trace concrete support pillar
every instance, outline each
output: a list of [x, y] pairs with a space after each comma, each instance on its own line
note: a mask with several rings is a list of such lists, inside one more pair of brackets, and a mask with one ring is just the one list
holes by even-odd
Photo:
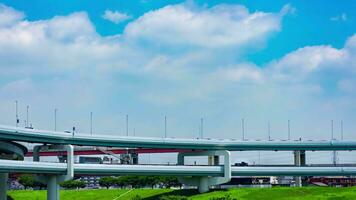
[[[305, 157], [305, 151], [303, 150], [297, 150], [295, 151], [294, 152], [294, 165], [297, 166], [304, 166], [306, 162], [304, 161], [306, 160]], [[296, 176], [298, 177], [295, 177], [295, 186], [298, 187], [302, 187], [302, 180], [300, 176]]]
[[7, 185], [8, 177], [8, 173], [0, 173], [0, 200], [7, 200], [7, 193], [8, 183]]
[[71, 180], [73, 179], [74, 175], [74, 147], [71, 145], [42, 145], [38, 146], [35, 146], [33, 150], [33, 161], [37, 162], [40, 161], [40, 156], [39, 154], [42, 149], [51, 150], [60, 150], [65, 149], [67, 152], [67, 173], [64, 175], [51, 175], [47, 176], [43, 175], [37, 175], [36, 178], [39, 181], [43, 183], [47, 183], [47, 200], [59, 200], [60, 198], [59, 191], [60, 193], [60, 188], [59, 184], [64, 181]]
[[204, 193], [209, 191], [209, 181], [207, 177], [202, 177], [201, 179], [200, 177], [199, 183], [198, 190], [200, 193]]
[[47, 184], [47, 200], [58, 200], [60, 199], [59, 190], [59, 185], [57, 180], [57, 176], [56, 175], [52, 175], [48, 177]]

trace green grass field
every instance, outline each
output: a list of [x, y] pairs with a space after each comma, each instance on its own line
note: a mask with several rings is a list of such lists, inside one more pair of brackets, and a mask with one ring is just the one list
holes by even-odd
[[[228, 195], [239, 200], [267, 200], [276, 199], [281, 200], [285, 199], [296, 200], [344, 200], [356, 199], [356, 187], [341, 188], [321, 187], [306, 187], [302, 188], [273, 188], [257, 189], [258, 188], [219, 190], [203, 194], [199, 194], [194, 190], [181, 190], [159, 189], [135, 189], [130, 191], [123, 189], [111, 189], [107, 190], [103, 189], [97, 190], [61, 190], [61, 200], [128, 200], [137, 195], [146, 200], [154, 200], [166, 195], [180, 195], [185, 196], [192, 200], [209, 200], [214, 197], [221, 197]], [[9, 191], [8, 194], [16, 200], [46, 200], [46, 191], [31, 191]]]

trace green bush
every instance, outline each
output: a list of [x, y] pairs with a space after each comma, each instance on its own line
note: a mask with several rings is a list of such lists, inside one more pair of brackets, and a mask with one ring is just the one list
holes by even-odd
[[36, 188], [36, 187], [41, 189], [46, 187], [46, 184], [42, 183], [38, 181], [37, 182], [34, 175], [32, 175], [25, 174], [18, 177], [18, 182], [25, 187], [25, 190], [29, 188]]
[[170, 195], [166, 196], [160, 197], [160, 200], [188, 200], [188, 198], [184, 196]]
[[114, 177], [109, 176], [107, 177], [101, 177], [99, 181], [99, 185], [103, 187], [106, 187], [108, 189], [112, 186], [113, 186], [117, 183], [117, 179]]
[[34, 187], [35, 185], [35, 181], [34, 176], [25, 174], [23, 175], [22, 175], [18, 178], [18, 182], [25, 187], [25, 190], [30, 187]]

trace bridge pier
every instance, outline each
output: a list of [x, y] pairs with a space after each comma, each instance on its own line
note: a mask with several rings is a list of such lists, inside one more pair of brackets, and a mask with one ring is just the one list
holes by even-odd
[[57, 180], [57, 176], [56, 175], [52, 175], [48, 177], [47, 182], [47, 200], [59, 200], [60, 198], [59, 191], [59, 184]]
[[[297, 166], [305, 166], [305, 150], [298, 150], [294, 151], [294, 165]], [[300, 176], [296, 176], [295, 179], [295, 186], [298, 187], [302, 187], [302, 177]]]
[[7, 185], [8, 177], [8, 173], [0, 173], [0, 200], [7, 200], [7, 193], [8, 183]]
[[184, 165], [184, 157], [189, 156], [208, 156], [208, 159], [209, 165], [219, 165], [219, 156], [224, 156], [224, 176], [222, 177], [201, 177], [195, 176], [188, 178], [183, 177], [179, 177], [179, 181], [183, 184], [193, 186], [197, 186], [200, 193], [208, 192], [209, 191], [209, 187], [214, 185], [218, 185], [229, 182], [231, 179], [231, 155], [229, 151], [225, 150], [223, 151], [212, 151], [190, 152], [186, 152], [182, 153], [182, 152], [178, 153], [178, 165]]
[[34, 147], [33, 152], [33, 161], [38, 162], [40, 161], [40, 157], [39, 152], [43, 149], [47, 149], [45, 150], [52, 149], [60, 150], [65, 149], [67, 152], [67, 173], [64, 175], [51, 175], [49, 176], [39, 175], [35, 178], [40, 182], [47, 183], [47, 200], [59, 200], [60, 198], [60, 187], [59, 185], [61, 182], [73, 179], [74, 175], [74, 147], [71, 145], [39, 145]]

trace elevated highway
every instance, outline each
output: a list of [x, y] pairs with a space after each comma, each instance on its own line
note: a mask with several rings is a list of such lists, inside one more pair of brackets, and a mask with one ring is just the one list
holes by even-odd
[[116, 136], [99, 134], [93, 135], [82, 133], [70, 133], [28, 129], [4, 126], [0, 126], [0, 136], [2, 140], [17, 141], [48, 144], [67, 144], [83, 146], [119, 147], [138, 148], [180, 149], [211, 150], [226, 150], [233, 151], [256, 150], [267, 150], [290, 151], [294, 150], [321, 151], [344, 150], [356, 150], [356, 141], [340, 141], [336, 140], [308, 141], [303, 140], [267, 141], [253, 141], [229, 139], [200, 139], [166, 138], [140, 137]]
[[[159, 175], [182, 176], [214, 176], [218, 177], [224, 175], [224, 166], [190, 166], [186, 165], [182, 166], [178, 165], [119, 165], [97, 164], [74, 164], [74, 174], [79, 175], [114, 176], [125, 175]], [[345, 176], [356, 175], [356, 167], [301, 167], [291, 166], [265, 167], [257, 166], [259, 167], [250, 166], [242, 167], [232, 166], [231, 169], [232, 176]], [[0, 173], [21, 173], [62, 175], [66, 173], [67, 167], [67, 163], [34, 162], [30, 161], [20, 161], [0, 160]]]
[[[176, 175], [183, 184], [197, 186], [200, 192], [207, 192], [210, 186], [222, 184], [230, 181], [232, 176], [299, 176], [296, 180], [296, 185], [301, 185], [300, 176], [344, 176], [356, 175], [356, 166], [335, 166], [331, 167], [315, 166], [305, 166], [305, 151], [344, 151], [356, 150], [356, 141], [324, 140], [320, 141], [292, 140], [282, 140], [256, 141], [248, 140], [195, 138], [197, 139], [138, 137], [129, 137], [98, 134], [70, 133], [12, 127], [6, 126], [0, 126], [0, 152], [5, 154], [0, 161], [0, 200], [6, 200], [6, 182], [8, 173], [30, 173], [37, 174], [37, 179], [47, 184], [47, 196], [49, 200], [59, 200], [59, 184], [64, 181], [72, 179], [76, 175], [125, 175], [129, 174], [142, 175]], [[119, 148], [136, 148], [141, 151], [145, 148], [156, 149], [165, 149], [172, 152], [178, 152], [178, 165], [118, 165], [78, 164], [74, 163], [74, 146], [114, 147]], [[278, 151], [294, 151], [294, 166], [269, 166], [239, 167], [231, 165], [231, 156], [230, 151], [249, 151], [251, 150]], [[208, 156], [210, 166], [192, 166], [184, 165], [184, 158], [188, 156]], [[40, 155], [50, 155], [45, 152], [55, 152], [62, 155], [66, 155], [66, 163], [56, 163], [40, 162]], [[22, 159], [26, 154], [28, 150], [17, 142], [24, 142], [40, 144], [35, 146], [32, 153], [33, 161], [16, 161], [10, 159]], [[224, 164], [219, 164], [219, 156], [223, 156]]]

